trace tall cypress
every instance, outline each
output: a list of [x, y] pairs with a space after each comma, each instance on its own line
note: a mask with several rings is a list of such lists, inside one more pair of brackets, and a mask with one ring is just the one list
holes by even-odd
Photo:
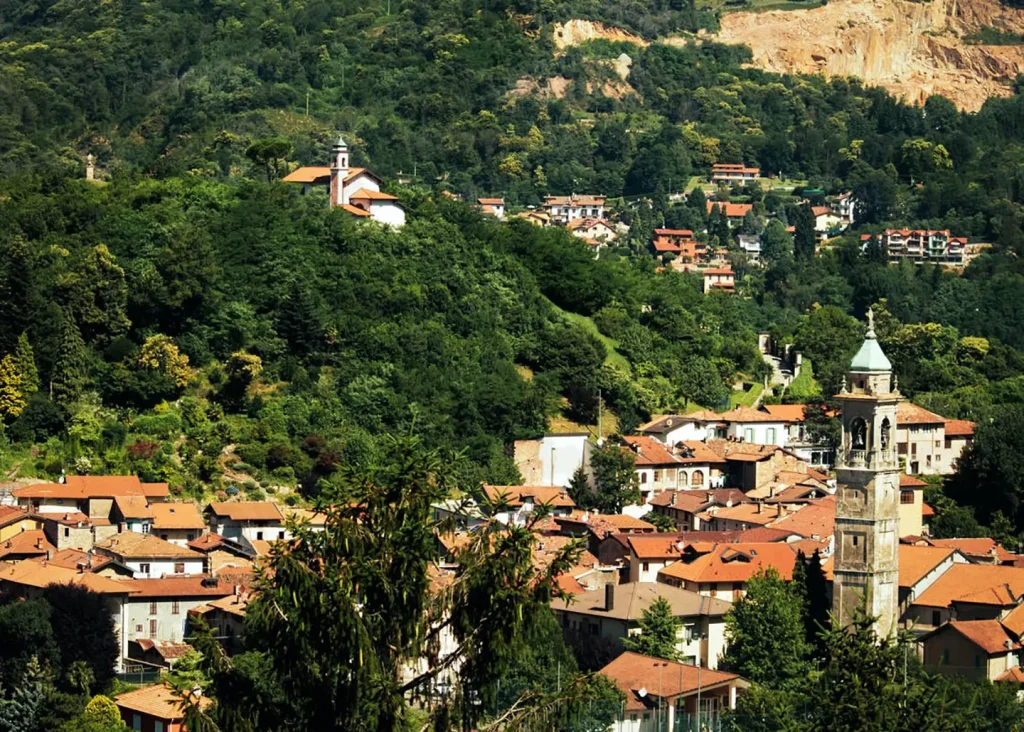
[[88, 378], [88, 352], [78, 327], [72, 315], [65, 310], [62, 320], [60, 348], [51, 374], [50, 387], [52, 398], [59, 403], [66, 405], [76, 400], [85, 388]]

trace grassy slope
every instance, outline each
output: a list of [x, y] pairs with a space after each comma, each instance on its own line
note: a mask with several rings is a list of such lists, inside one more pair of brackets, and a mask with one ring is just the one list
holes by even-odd
[[553, 307], [566, 319], [582, 327], [591, 333], [604, 344], [607, 350], [606, 364], [616, 367], [628, 374], [632, 373], [628, 360], [617, 350], [618, 346], [617, 341], [602, 334], [590, 317], [566, 311], [551, 303]]

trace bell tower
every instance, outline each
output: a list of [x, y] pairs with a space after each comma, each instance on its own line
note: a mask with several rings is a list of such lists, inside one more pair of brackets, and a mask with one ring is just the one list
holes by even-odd
[[330, 206], [340, 206], [349, 202], [345, 190], [345, 180], [349, 174], [349, 153], [348, 146], [340, 135], [332, 148], [332, 154], [330, 170]]
[[868, 615], [876, 618], [875, 631], [882, 638], [895, 631], [898, 615], [899, 481], [900, 466], [895, 447], [897, 408], [900, 396], [893, 382], [891, 365], [877, 341], [873, 321], [873, 312], [869, 311], [865, 340], [850, 364], [848, 388], [845, 377], [841, 393], [836, 396], [842, 411], [842, 439], [836, 465], [838, 483], [835, 532], [833, 599], [833, 613], [843, 627], [851, 621], [858, 606], [863, 607]]

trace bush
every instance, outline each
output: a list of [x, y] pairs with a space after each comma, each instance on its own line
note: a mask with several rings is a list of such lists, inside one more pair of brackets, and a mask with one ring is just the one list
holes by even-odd
[[147, 435], [168, 438], [176, 436], [181, 432], [182, 424], [180, 416], [175, 412], [169, 412], [162, 414], [144, 415], [136, 418], [132, 426], [133, 431]]

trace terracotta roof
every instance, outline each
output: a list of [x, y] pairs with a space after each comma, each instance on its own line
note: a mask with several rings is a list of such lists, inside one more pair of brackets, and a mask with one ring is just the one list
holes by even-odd
[[32, 556], [46, 556], [48, 551], [56, 551], [56, 547], [47, 539], [43, 530], [28, 530], [14, 536], [0, 544], [0, 560], [6, 560], [10, 557], [25, 558]]
[[203, 555], [189, 548], [176, 545], [152, 534], [144, 534], [132, 532], [123, 532], [95, 544], [95, 549], [123, 558], [192, 558], [201, 559]]
[[85, 568], [92, 572], [96, 572], [103, 567], [113, 562], [113, 558], [103, 555], [92, 554], [76, 549], [65, 549], [56, 552], [46, 560], [48, 564], [75, 570]]
[[123, 517], [127, 519], [132, 519], [151, 518], [152, 514], [149, 509], [146, 497], [141, 495], [133, 495], [131, 496], [114, 496], [114, 503]]
[[706, 208], [709, 215], [715, 207], [719, 207], [722, 212], [724, 212], [727, 218], [740, 218], [744, 217], [746, 213], [752, 209], [752, 204], [746, 203], [736, 203], [712, 201], [706, 201]]
[[329, 166], [302, 166], [291, 172], [282, 178], [282, 181], [286, 183], [301, 183], [305, 184], [316, 183], [325, 183], [329, 182], [331, 170]]
[[309, 509], [291, 507], [284, 509], [285, 516], [295, 518], [301, 522], [307, 521], [311, 526], [325, 526], [327, 521], [327, 514]]
[[901, 473], [899, 479], [899, 484], [901, 488], [922, 488], [927, 487], [927, 483], [915, 477]]
[[[120, 694], [115, 697], [115, 701], [118, 707], [131, 711], [146, 714], [160, 720], [175, 721], [183, 719], [185, 708], [185, 703], [179, 693], [163, 683]], [[198, 702], [200, 707], [204, 708], [213, 702], [209, 697], [201, 697]]]
[[31, 519], [38, 521], [40, 517], [21, 508], [9, 506], [0, 506], [0, 528], [6, 527], [19, 521], [23, 521]]
[[153, 519], [153, 528], [158, 530], [163, 529], [172, 530], [177, 529], [184, 530], [191, 529], [202, 530], [206, 527], [203, 519], [194, 503], [174, 502], [176, 503], [157, 503], [151, 504], [150, 509]]
[[730, 507], [711, 508], [700, 515], [703, 520], [725, 520], [747, 524], [764, 526], [769, 524], [781, 517], [779, 507], [767, 507], [759, 503], [744, 503]]
[[1024, 633], [1024, 604], [1019, 604], [1009, 612], [1000, 622], [1012, 633], [1019, 639]]
[[639, 620], [646, 609], [660, 597], [670, 602], [675, 617], [724, 616], [732, 607], [732, 603], [715, 598], [704, 597], [694, 592], [662, 583], [648, 582], [631, 582], [613, 586], [613, 607], [609, 611], [606, 606], [606, 589], [587, 591], [571, 599], [556, 599], [551, 602], [553, 608], [586, 615], [624, 620]]
[[[732, 276], [736, 273], [730, 267], [725, 267], [723, 268], [706, 268], [701, 271], [702, 275], [709, 275]], [[723, 283], [715, 283], [719, 285]]]
[[642, 519], [622, 514], [604, 514], [581, 512], [574, 512], [575, 515], [554, 517], [555, 522], [566, 529], [583, 528], [601, 536], [608, 532], [613, 533], [640, 530], [653, 531], [657, 527]]
[[782, 542], [773, 543], [748, 543], [722, 544], [715, 547], [714, 551], [699, 557], [691, 562], [676, 562], [659, 571], [659, 578], [668, 577], [698, 583], [733, 582], [746, 582], [763, 567], [774, 567], [783, 579], [791, 580], [796, 559], [796, 551], [789, 544]]
[[139, 638], [132, 641], [145, 651], [154, 650], [165, 660], [171, 660], [181, 658], [194, 649], [188, 644], [165, 640], [156, 640], [144, 638]]
[[803, 422], [806, 418], [805, 414], [807, 405], [801, 404], [775, 404], [773, 405], [763, 405], [762, 407], [766, 412], [779, 421], [792, 422]]
[[930, 517], [935, 515], [935, 511], [933, 507], [926, 503], [922, 503], [922, 517]]
[[666, 445], [655, 438], [644, 435], [632, 435], [623, 438], [625, 443], [624, 449], [634, 454], [636, 464], [642, 466], [689, 464], [719, 464], [724, 461], [703, 443], [699, 441], [685, 441], [681, 443], [682, 447], [673, 447]]
[[154, 498], [166, 498], [169, 493], [168, 485], [164, 483], [142, 483], [137, 476], [67, 476], [64, 483], [40, 483], [17, 489], [11, 493], [17, 498], [61, 498], [78, 500], [119, 496], [144, 496]]
[[52, 521], [59, 524], [72, 526], [80, 524], [85, 525], [110, 525], [109, 519], [100, 519], [91, 517], [78, 510], [64, 513], [54, 513], [48, 512], [41, 516], [46, 521]]
[[899, 544], [898, 549], [899, 575], [899, 587], [911, 588], [952, 555], [955, 550], [942, 547], [921, 546], [904, 544]]
[[226, 518], [232, 521], [283, 521], [283, 516], [276, 504], [268, 501], [252, 502], [238, 501], [210, 503], [207, 509], [220, 518]]
[[945, 435], [948, 437], [968, 437], [973, 436], [976, 425], [976, 423], [965, 420], [951, 419], [945, 421]]
[[532, 498], [535, 505], [543, 503], [555, 507], [574, 507], [575, 503], [563, 487], [555, 486], [511, 486], [483, 485], [487, 497], [492, 503], [496, 503], [500, 500], [512, 508], [521, 508], [528, 498]]
[[825, 206], [815, 206], [811, 208], [812, 215], [815, 217], [831, 214], [833, 213], [829, 207]]
[[492, 206], [497, 205], [504, 205], [504, 198], [499, 197], [495, 197], [489, 198], [484, 197], [477, 199], [478, 203], [482, 205], [488, 205]]
[[834, 535], [836, 504], [835, 495], [805, 505], [789, 515], [771, 524], [772, 528], [780, 529], [809, 538], [824, 538]]
[[371, 217], [372, 215], [370, 212], [362, 208], [348, 204], [344, 204], [340, 207], [347, 212], [358, 217]]
[[694, 237], [694, 231], [686, 229], [677, 229], [657, 228], [653, 231], [655, 235], [659, 235], [681, 237]]
[[121, 580], [133, 591], [133, 599], [142, 598], [171, 597], [221, 597], [233, 594], [233, 584], [203, 575], [191, 575], [189, 576], [175, 576], [159, 578], [146, 578]]
[[1019, 647], [1018, 643], [1013, 639], [998, 620], [988, 619], [966, 621], [954, 620], [923, 636], [921, 640], [934, 636], [940, 633], [957, 632], [991, 656], [1006, 654], [1010, 650], [1014, 650]]
[[1000, 674], [996, 679], [996, 681], [1005, 682], [1014, 682], [1020, 684], [1024, 684], [1024, 670], [1019, 666], [1015, 666]]
[[570, 196], [558, 196], [550, 195], [545, 197], [544, 206], [562, 205], [590, 205], [603, 206], [607, 197], [600, 195], [574, 194]]
[[946, 421], [944, 417], [940, 416], [908, 401], [901, 401], [897, 406], [897, 426], [909, 425], [944, 424]]
[[[735, 683], [745, 689], [749, 684], [745, 679], [734, 674], [702, 668], [698, 672], [698, 667], [641, 655], [627, 651], [600, 670], [600, 674], [612, 680], [626, 694], [625, 709], [632, 711], [646, 709], [650, 697], [657, 695], [667, 700], [680, 696], [686, 697], [697, 693], [698, 686], [703, 690], [714, 688], [726, 683]], [[641, 690], [645, 691], [644, 696], [639, 695]]]
[[207, 604], [212, 608], [218, 609], [233, 615], [244, 617], [251, 597], [249, 593], [240, 593], [237, 597], [233, 592], [232, 594], [212, 601]]
[[350, 200], [355, 199], [360, 200], [364, 199], [373, 200], [382, 200], [393, 201], [398, 200], [398, 197], [390, 194], [365, 188], [362, 188], [348, 195]]
[[8, 582], [12, 584], [42, 588], [52, 584], [70, 584], [81, 585], [95, 592], [106, 594], [130, 594], [133, 590], [121, 582], [92, 573], [79, 571], [55, 565], [44, 561], [25, 560], [0, 569], [0, 583]]
[[721, 457], [731, 461], [758, 461], [768, 459], [778, 451], [789, 452], [775, 445], [765, 445], [715, 438], [706, 440], [706, 446]]
[[[914, 601], [913, 605], [932, 607], [948, 607], [956, 601], [1002, 606], [1015, 605], [1015, 599], [1024, 593], [1024, 568], [997, 565], [956, 563], [945, 572]], [[1014, 597], [1010, 597], [1009, 590], [1013, 593]]]
[[731, 488], [727, 489], [671, 490], [662, 491], [648, 502], [652, 505], [686, 511], [692, 513], [703, 509], [710, 505], [719, 505], [724, 506], [748, 502], [747, 496], [738, 489]]
[[966, 556], [983, 557], [989, 558], [994, 554], [1000, 560], [1010, 560], [1013, 555], [993, 539], [985, 537], [975, 538], [931, 539], [930, 543], [935, 546], [953, 548], [957, 549]]
[[571, 231], [574, 231], [578, 229], [589, 229], [599, 225], [602, 225], [608, 228], [611, 228], [607, 222], [603, 218], [585, 217], [581, 217], [573, 220], [567, 223], [565, 228]]
[[278, 543], [279, 540], [263, 540], [258, 539], [250, 541], [250, 542], [257, 556], [267, 556], [269, 555], [274, 544]]
[[720, 415], [721, 420], [729, 422], [781, 422], [779, 418], [767, 412], [744, 406], [740, 406]]
[[795, 534], [786, 530], [769, 527], [754, 527], [738, 532], [735, 542], [746, 543], [756, 543], [779, 542], [786, 541]]
[[[641, 560], [658, 559], [678, 559], [681, 555], [681, 547], [685, 541], [675, 534], [631, 535], [626, 536], [631, 551]], [[704, 532], [689, 532], [693, 534]]]

